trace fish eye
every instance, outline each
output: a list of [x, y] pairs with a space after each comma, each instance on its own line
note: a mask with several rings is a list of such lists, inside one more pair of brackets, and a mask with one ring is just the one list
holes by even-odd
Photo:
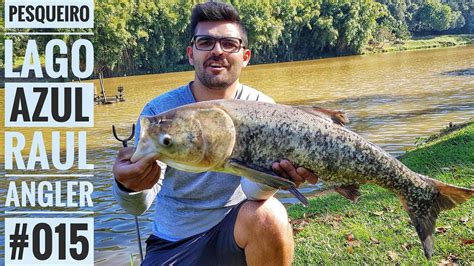
[[159, 144], [165, 147], [171, 146], [170, 145], [172, 144], [172, 140], [171, 136], [167, 134], [162, 134], [164, 135], [160, 135]]

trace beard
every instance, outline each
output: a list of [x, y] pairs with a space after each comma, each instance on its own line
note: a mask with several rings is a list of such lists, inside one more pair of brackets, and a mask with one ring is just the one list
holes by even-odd
[[223, 62], [219, 57], [212, 57], [208, 59], [202, 64], [195, 64], [195, 72], [197, 77], [202, 84], [208, 88], [218, 90], [223, 90], [227, 88], [231, 85], [237, 80], [240, 73], [236, 72], [240, 72], [228, 64], [225, 64], [225, 70], [219, 74], [215, 74], [207, 72], [206, 69], [209, 64], [213, 62]]
[[231, 85], [237, 80], [237, 76], [235, 73], [231, 73], [215, 75], [204, 72], [199, 73], [197, 70], [196, 73], [197, 77], [201, 83], [205, 86], [210, 89], [223, 90], [227, 88]]

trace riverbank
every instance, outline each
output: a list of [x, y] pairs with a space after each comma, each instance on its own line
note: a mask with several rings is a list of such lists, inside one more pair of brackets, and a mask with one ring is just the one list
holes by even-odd
[[474, 34], [462, 34], [458, 35], [450, 35], [432, 36], [414, 37], [413, 39], [405, 40], [398, 40], [391, 42], [385, 42], [385, 43], [372, 46], [368, 46], [366, 50], [366, 54], [379, 53], [400, 51], [424, 49], [461, 46], [474, 44]]
[[[474, 45], [474, 34], [462, 34], [458, 35], [448, 35], [432, 36], [414, 37], [413, 39], [405, 40], [397, 40], [378, 44], [368, 45], [367, 46], [364, 54], [371, 54], [411, 50], [437, 48], [462, 46], [469, 45]], [[14, 57], [13, 69], [18, 72], [21, 68], [24, 62], [24, 57]], [[9, 82], [17, 82], [36, 81], [33, 77], [31, 70], [30, 73], [31, 79], [9, 79]], [[193, 70], [189, 65], [181, 65], [176, 67], [181, 70], [172, 72], [180, 72]], [[4, 81], [4, 75], [5, 71], [3, 62], [0, 62], [0, 79]], [[137, 76], [151, 74], [155, 73], [146, 72], [140, 73], [138, 72], [128, 76]], [[40, 55], [40, 63], [44, 69], [44, 55]], [[328, 55], [320, 57], [325, 58], [337, 57], [336, 55]], [[3, 81], [0, 85], [1, 89], [5, 86]], [[3, 44], [0, 44], [1, 51], [3, 49]], [[171, 72], [162, 72], [165, 73], [173, 73]]]
[[[418, 264], [427, 262], [423, 254], [420, 242], [407, 214], [394, 194], [379, 187], [368, 185], [363, 187], [361, 200], [355, 205], [336, 193], [331, 193], [311, 200], [308, 209], [298, 205], [290, 207], [288, 211], [294, 227], [296, 244], [295, 265], [330, 264], [338, 263], [363, 264], [383, 264], [387, 263]], [[466, 187], [474, 187], [474, 120], [461, 128], [447, 134], [441, 134], [436, 138], [401, 156], [400, 160], [414, 171], [425, 174], [448, 183]], [[469, 265], [474, 262], [474, 200], [471, 200], [452, 210], [442, 212], [437, 221], [435, 239], [435, 250], [433, 258], [429, 263], [435, 265], [439, 264], [454, 263]]]

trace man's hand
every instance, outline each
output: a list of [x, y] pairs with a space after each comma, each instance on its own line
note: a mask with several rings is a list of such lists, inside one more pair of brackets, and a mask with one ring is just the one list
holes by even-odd
[[296, 187], [299, 187], [302, 183], [307, 182], [314, 184], [318, 182], [318, 177], [313, 173], [305, 168], [301, 167], [295, 168], [291, 162], [287, 160], [282, 160], [279, 162], [274, 162], [272, 166], [273, 171], [279, 175], [288, 179], [292, 181], [296, 184]]
[[140, 191], [151, 188], [158, 182], [161, 172], [161, 167], [156, 162], [156, 155], [149, 155], [132, 164], [130, 160], [135, 150], [135, 149], [131, 147], [120, 149], [113, 167], [113, 174], [117, 181], [125, 188], [134, 191]]

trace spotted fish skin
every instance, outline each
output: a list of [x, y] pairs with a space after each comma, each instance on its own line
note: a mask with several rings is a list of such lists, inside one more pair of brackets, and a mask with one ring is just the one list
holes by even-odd
[[374, 183], [391, 190], [396, 193], [404, 195], [422, 193], [423, 197], [432, 198], [437, 192], [433, 186], [423, 181], [419, 175], [409, 169], [396, 159], [377, 146], [351, 131], [341, 126], [293, 107], [280, 105], [276, 109], [274, 104], [262, 103], [257, 104], [256, 108], [249, 108], [250, 103], [245, 103], [238, 101], [222, 103], [221, 108], [226, 111], [233, 120], [236, 130], [236, 142], [232, 154], [233, 158], [266, 168], [270, 171], [273, 162], [283, 159], [288, 159], [296, 166], [301, 166], [313, 171], [325, 182], [342, 185]]
[[[340, 188], [339, 193], [353, 200], [359, 195], [357, 188], [358, 184], [373, 183], [392, 191], [398, 196], [409, 215], [422, 243], [426, 258], [430, 258], [434, 250], [433, 237], [435, 223], [440, 211], [453, 208], [474, 196], [474, 190], [449, 185], [414, 172], [376, 145], [328, 118], [327, 113], [283, 105], [252, 101], [232, 100], [217, 100], [196, 103], [177, 108], [150, 118], [142, 118], [142, 133], [137, 150], [131, 161], [135, 161], [149, 153], [157, 153], [162, 161], [177, 169], [196, 172], [211, 171], [241, 174], [254, 180], [251, 175], [260, 172], [272, 172], [272, 163], [286, 158], [298, 167], [304, 167], [316, 173], [322, 181]], [[236, 168], [235, 162], [257, 170], [253, 172], [241, 172], [241, 168]], [[173, 145], [165, 145], [160, 142], [164, 135], [172, 137]], [[270, 183], [265, 182], [272, 178], [269, 174], [261, 183], [272, 184], [277, 188], [283, 186], [274, 180]]]

